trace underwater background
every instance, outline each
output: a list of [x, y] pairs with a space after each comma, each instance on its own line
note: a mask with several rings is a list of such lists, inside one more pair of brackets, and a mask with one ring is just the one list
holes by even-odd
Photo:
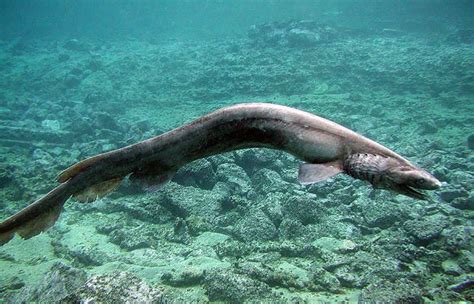
[[111, 195], [86, 205], [70, 199], [57, 223], [45, 233], [25, 241], [17, 237], [0, 248], [0, 303], [197, 303], [218, 302], [241, 303], [467, 303], [474, 300], [474, 188], [474, 4], [471, 0], [443, 1], [263, 1], [134, 1], [0, 0], [0, 220], [5, 219], [55, 187], [57, 173], [79, 160], [161, 134], [218, 108], [236, 103], [262, 101], [291, 106], [326, 117], [389, 147], [435, 175], [445, 185], [425, 202], [383, 191], [374, 191], [369, 184], [343, 175], [312, 186], [299, 186], [296, 176], [300, 161], [283, 152], [265, 149], [251, 149], [227, 153], [196, 161], [181, 169], [169, 184], [157, 191], [145, 191], [127, 182]]

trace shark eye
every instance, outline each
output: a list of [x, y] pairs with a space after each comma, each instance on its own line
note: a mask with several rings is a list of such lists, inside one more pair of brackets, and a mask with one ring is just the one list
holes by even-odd
[[416, 180], [416, 184], [421, 185], [423, 185], [424, 184], [426, 180], [422, 178], [420, 178]]

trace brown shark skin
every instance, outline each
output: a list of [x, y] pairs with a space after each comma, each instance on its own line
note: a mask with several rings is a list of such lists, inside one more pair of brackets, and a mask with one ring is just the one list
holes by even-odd
[[[307, 162], [316, 164], [334, 162], [339, 164], [342, 170], [344, 166], [344, 161], [349, 154], [366, 153], [384, 156], [407, 166], [414, 166], [407, 160], [393, 151], [338, 124], [307, 112], [284, 106], [265, 103], [249, 103], [226, 107], [201, 117], [190, 123], [158, 136], [126, 147], [95, 156], [79, 163], [62, 172], [57, 180], [63, 183], [42, 198], [0, 224], [0, 244], [8, 241], [14, 232], [44, 213], [62, 206], [69, 197], [87, 188], [102, 182], [124, 177], [131, 174], [130, 179], [145, 179], [153, 176], [170, 174], [191, 161], [216, 154], [244, 148], [261, 147], [283, 150]], [[26, 232], [21, 236], [28, 238], [39, 233], [53, 224], [49, 223], [43, 227]], [[54, 197], [53, 203], [48, 196]]]

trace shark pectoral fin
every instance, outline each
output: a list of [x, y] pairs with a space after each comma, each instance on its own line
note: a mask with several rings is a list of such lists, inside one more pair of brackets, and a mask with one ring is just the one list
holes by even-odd
[[340, 162], [336, 161], [332, 162], [320, 164], [311, 164], [307, 163], [301, 164], [299, 168], [298, 179], [300, 183], [304, 185], [316, 183], [327, 179], [343, 171], [340, 166]]

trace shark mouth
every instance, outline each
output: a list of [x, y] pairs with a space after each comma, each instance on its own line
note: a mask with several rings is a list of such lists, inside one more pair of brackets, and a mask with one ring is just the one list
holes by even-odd
[[424, 193], [414, 189], [415, 188], [405, 185], [396, 185], [396, 186], [395, 190], [399, 193], [410, 197], [416, 199], [423, 200], [427, 200], [428, 198], [428, 196]]

